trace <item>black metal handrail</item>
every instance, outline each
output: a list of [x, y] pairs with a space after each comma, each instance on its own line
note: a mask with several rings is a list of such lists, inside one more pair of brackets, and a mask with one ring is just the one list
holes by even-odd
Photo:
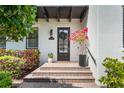
[[88, 52], [90, 55], [95, 65], [96, 66], [97, 66], [96, 61], [89, 49], [88, 47], [85, 48], [89, 51]]

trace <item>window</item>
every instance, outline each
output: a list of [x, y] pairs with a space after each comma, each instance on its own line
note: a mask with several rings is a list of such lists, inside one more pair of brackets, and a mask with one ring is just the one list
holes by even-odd
[[6, 48], [6, 36], [0, 36], [0, 48]]
[[35, 30], [31, 33], [29, 33], [26, 39], [26, 48], [38, 48], [38, 28], [36, 27], [32, 29], [34, 29]]

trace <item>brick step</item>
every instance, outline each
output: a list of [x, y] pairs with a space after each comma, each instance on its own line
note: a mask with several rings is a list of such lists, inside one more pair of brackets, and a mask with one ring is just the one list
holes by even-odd
[[32, 75], [47, 76], [92, 76], [92, 72], [90, 71], [65, 71], [51, 70], [48, 70], [44, 71], [38, 71], [34, 72], [36, 71], [32, 72]]
[[48, 83], [44, 82], [24, 82], [18, 87], [21, 88], [100, 88], [94, 83], [77, 83], [67, 84], [63, 83], [51, 82], [46, 82]]
[[92, 83], [93, 82], [89, 83], [72, 83], [71, 85], [74, 87], [87, 88], [101, 88], [99, 86], [94, 83], [96, 82]]
[[14, 80], [16, 79], [12, 80], [12, 88], [16, 88], [17, 87], [23, 83], [23, 80]]
[[24, 78], [24, 81], [27, 82], [52, 82], [65, 83], [82, 83], [80, 82], [85, 83], [90, 83], [88, 82], [92, 83], [90, 82], [95, 82], [95, 79], [91, 76], [42, 76], [29, 74], [29, 75]]
[[88, 67], [40, 67], [39, 70], [72, 70], [70, 71], [75, 70], [73, 71], [78, 70], [90, 70], [90, 68]]
[[79, 62], [63, 62], [65, 63], [61, 62], [58, 62], [54, 63], [46, 63], [41, 66], [44, 67], [60, 67], [58, 68], [63, 67], [71, 68], [69, 67], [74, 68], [72, 67], [77, 68], [75, 67], [82, 68], [87, 68], [88, 67], [89, 69], [88, 65], [87, 67], [83, 67], [79, 66]]
[[22, 83], [19, 87], [20, 88], [82, 88], [80, 87], [75, 87], [74, 85], [74, 87], [70, 84], [65, 84], [54, 82], [26, 82]]

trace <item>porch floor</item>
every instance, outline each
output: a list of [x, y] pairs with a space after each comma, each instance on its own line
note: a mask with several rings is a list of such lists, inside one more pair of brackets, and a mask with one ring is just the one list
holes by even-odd
[[51, 63], [46, 63], [41, 67], [82, 67], [80, 66], [79, 66], [78, 62], [74, 62], [66, 61], [60, 61]]
[[59, 86], [57, 87], [74, 87], [91, 88], [97, 88], [99, 87], [95, 84], [95, 80], [93, 76], [92, 77], [92, 72], [91, 72], [89, 67], [80, 67], [78, 64], [78, 62], [57, 62], [55, 63], [46, 63], [40, 67], [35, 70], [24, 78], [24, 83], [19, 87], [36, 87], [37, 86], [34, 86], [38, 84], [40, 85], [38, 86], [37, 87], [51, 87], [51, 88]]

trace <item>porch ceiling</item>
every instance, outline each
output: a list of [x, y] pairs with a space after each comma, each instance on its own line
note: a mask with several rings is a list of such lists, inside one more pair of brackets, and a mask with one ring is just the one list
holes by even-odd
[[57, 19], [58, 22], [60, 22], [60, 19], [65, 18], [69, 20], [70, 23], [71, 21], [71, 19], [76, 19], [74, 18], [80, 19], [80, 22], [82, 22], [87, 13], [88, 9], [88, 6], [38, 6], [38, 9], [37, 18], [45, 18], [47, 22], [49, 22], [49, 18], [53, 18]]

